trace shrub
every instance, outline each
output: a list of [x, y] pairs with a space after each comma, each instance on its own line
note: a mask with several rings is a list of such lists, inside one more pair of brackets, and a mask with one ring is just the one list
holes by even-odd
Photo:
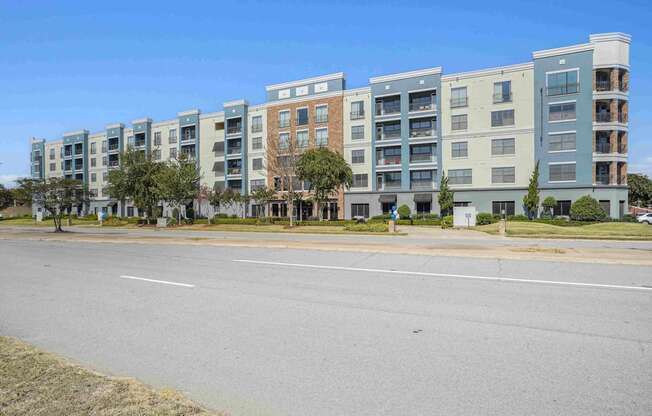
[[128, 222], [128, 221], [122, 219], [116, 216], [111, 216], [104, 220], [102, 225], [107, 226], [123, 226], [129, 223]]
[[453, 216], [451, 215], [445, 215], [441, 220], [441, 227], [444, 228], [451, 228], [453, 225]]
[[217, 218], [228, 218], [228, 215], [225, 213], [219, 213], [214, 216]]
[[174, 208], [172, 212], [172, 216], [175, 220], [179, 218], [179, 212], [178, 208]]
[[439, 218], [433, 219], [429, 219], [425, 218], [427, 219], [416, 219], [412, 221], [412, 225], [427, 226], [441, 225], [441, 221]]
[[173, 226], [177, 225], [177, 218], [167, 218], [167, 226]]
[[405, 203], [398, 208], [398, 213], [401, 219], [408, 219], [410, 218], [411, 210]]
[[141, 221], [142, 220], [138, 217], [127, 217], [126, 220], [127, 223], [130, 224], [139, 224]]
[[490, 224], [495, 222], [494, 217], [489, 213], [478, 213], [476, 216], [476, 225], [485, 225]]
[[598, 201], [588, 195], [581, 197], [571, 205], [570, 213], [571, 219], [578, 221], [601, 221], [606, 218], [606, 214], [600, 206]]
[[195, 213], [194, 208], [190, 207], [186, 209], [186, 217], [190, 219], [194, 219], [195, 217]]
[[96, 221], [98, 219], [96, 214], [88, 214], [81, 218], [83, 220], [92, 221]]
[[549, 216], [552, 217], [553, 210], [557, 203], [556, 199], [551, 196], [547, 196], [542, 203], [543, 211], [543, 215]]
[[622, 217], [621, 221], [624, 222], [637, 222], [637, 221], [636, 217], [630, 214], [626, 214]]
[[206, 218], [198, 218], [194, 220], [194, 224], [208, 224], [208, 219]]
[[380, 214], [382, 215], [377, 215], [370, 218], [370, 220], [387, 220], [391, 219], [391, 215], [389, 214]]
[[527, 221], [531, 220], [526, 216], [521, 214], [517, 215], [512, 215], [507, 217], [507, 220], [512, 221]]
[[371, 224], [347, 224], [344, 229], [348, 231], [359, 232], [368, 232], [377, 233], [388, 232], [388, 225], [383, 223], [375, 223]]
[[256, 218], [242, 218], [237, 217], [233, 218], [217, 218], [212, 222], [215, 224], [254, 224], [254, 225], [258, 223], [258, 219]]

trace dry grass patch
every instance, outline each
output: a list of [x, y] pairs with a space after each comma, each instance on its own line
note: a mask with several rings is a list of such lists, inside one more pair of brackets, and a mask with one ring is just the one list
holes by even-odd
[[78, 415], [125, 416], [129, 415], [148, 416], [217, 416], [226, 414], [209, 412], [194, 404], [175, 391], [167, 390], [157, 391], [134, 380], [109, 377], [90, 371], [49, 353], [44, 352], [16, 339], [0, 336], [0, 415], [29, 416], [74, 416]]
[[[521, 237], [550, 238], [604, 239], [631, 240], [652, 240], [652, 226], [644, 224], [616, 222], [610, 222], [593, 224], [578, 226], [560, 226], [542, 223], [519, 221], [509, 221], [505, 229], [508, 236]], [[498, 224], [495, 223], [486, 225], [475, 227], [476, 230], [482, 231], [492, 234], [498, 234]]]

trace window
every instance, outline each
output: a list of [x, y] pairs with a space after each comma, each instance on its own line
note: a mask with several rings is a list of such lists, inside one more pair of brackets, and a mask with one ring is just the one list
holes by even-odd
[[134, 208], [130, 206], [131, 207], [127, 207], [127, 216], [129, 217], [133, 217], [134, 215]]
[[416, 210], [417, 214], [429, 214], [431, 211], [431, 202], [416, 202]]
[[496, 167], [492, 169], [492, 183], [497, 184], [511, 184], [515, 183], [515, 167]]
[[568, 216], [570, 215], [571, 201], [569, 200], [557, 200], [557, 204], [556, 205], [553, 209], [553, 215], [556, 216]]
[[357, 101], [351, 103], [351, 110], [350, 119], [359, 119], [364, 117], [364, 101]]
[[452, 130], [467, 130], [468, 120], [466, 113], [462, 115], [453, 115], [451, 119], [452, 119]]
[[506, 216], [511, 216], [515, 215], [515, 201], [492, 201], [492, 215], [503, 215], [503, 211]]
[[512, 100], [511, 93], [511, 81], [503, 81], [494, 83], [494, 89], [493, 102], [496, 103], [510, 102]]
[[258, 133], [262, 132], [263, 128], [262, 121], [262, 116], [253, 116], [251, 120], [251, 132], [254, 133]]
[[169, 129], [168, 141], [170, 145], [171, 144], [177, 143], [177, 133], [176, 129]]
[[279, 148], [282, 149], [288, 149], [290, 144], [290, 134], [288, 133], [283, 133], [279, 134]]
[[96, 146], [97, 148], [97, 143], [93, 142], [92, 141], [90, 148], [90, 153], [92, 154], [96, 154], [97, 151]]
[[451, 108], [460, 107], [464, 107], [468, 105], [467, 88], [465, 87], [460, 87], [456, 88], [451, 88]]
[[316, 145], [319, 146], [327, 146], [328, 144], [328, 129], [324, 128], [325, 129], [318, 129], [317, 128], [315, 137], [316, 139]]
[[553, 164], [549, 165], [549, 182], [570, 181], [576, 181], [576, 163], [565, 163], [563, 164]]
[[50, 160], [54, 160], [56, 156], [55, 155], [55, 149], [53, 148], [51, 148], [49, 152], [49, 156]]
[[260, 150], [263, 148], [262, 137], [256, 137], [252, 138], [252, 150]]
[[328, 121], [328, 106], [326, 105], [320, 105], [315, 108], [315, 122], [318, 123], [324, 123]]
[[466, 207], [470, 206], [471, 203], [468, 201], [455, 201], [454, 203], [454, 207]]
[[602, 209], [607, 215], [608, 216], [610, 216], [610, 207], [611, 205], [609, 200], [601, 200], [600, 199], [599, 204]]
[[409, 93], [409, 112], [422, 111], [426, 111], [435, 109], [436, 99], [436, 90], [430, 91], [425, 91]]
[[91, 164], [90, 162], [91, 167], [96, 167], [97, 162], [96, 158], [91, 158], [90, 160]]
[[91, 173], [91, 182], [95, 182], [97, 181], [97, 177], [96, 173]]
[[101, 145], [101, 149], [102, 153], [106, 153], [107, 151], [107, 141], [105, 140], [103, 140]]
[[547, 96], [570, 94], [579, 93], [578, 70], [572, 70], [563, 72], [550, 73], [546, 75]]
[[308, 108], [300, 108], [296, 110], [296, 124], [299, 125], [307, 125], [308, 123]]
[[108, 172], [103, 172], [102, 177], [103, 182], [107, 182], [108, 180]]
[[256, 158], [252, 159], [252, 166], [253, 170], [262, 170], [263, 168], [263, 159], [261, 158]]
[[436, 151], [436, 144], [422, 144], [418, 145], [410, 145], [410, 162], [430, 162], [435, 161], [433, 157]]
[[553, 134], [549, 134], [549, 151], [561, 151], [576, 150], [576, 134], [574, 131], [573, 133]]
[[102, 166], [107, 166], [108, 159], [105, 155], [102, 159]]
[[352, 126], [351, 129], [351, 140], [363, 140], [364, 138], [364, 126]]
[[351, 204], [351, 216], [354, 217], [358, 217], [369, 218], [369, 204]]
[[282, 128], [289, 127], [290, 123], [290, 112], [289, 110], [279, 111], [279, 127]]
[[411, 188], [415, 189], [422, 188], [432, 188], [434, 184], [433, 178], [434, 176], [434, 171], [430, 170], [421, 170], [417, 171], [410, 171], [410, 178]]
[[153, 152], [153, 158], [156, 160], [161, 160], [162, 154], [160, 149], [155, 149]]
[[491, 111], [491, 123], [492, 127], [503, 126], [514, 125], [514, 110], [504, 110], [500, 111]]
[[515, 155], [515, 138], [507, 138], [505, 139], [492, 139], [492, 156], [509, 155]]
[[93, 198], [99, 197], [98, 196], [98, 190], [96, 189], [90, 189], [89, 192], [89, 196]]
[[257, 179], [255, 180], [251, 180], [250, 183], [250, 190], [253, 191], [257, 189], [265, 188], [265, 180], [263, 179]]
[[457, 185], [472, 184], [472, 169], [456, 169], [454, 170], [448, 170], [448, 174], [449, 184], [453, 185]]
[[55, 171], [56, 169], [56, 163], [50, 163], [49, 168], [50, 171]]
[[549, 121], [557, 121], [576, 120], [576, 102], [569, 102], [567, 103], [550, 104], [549, 109]]
[[464, 158], [468, 157], [468, 142], [457, 142], [451, 144], [452, 155], [450, 156], [453, 158]]
[[362, 150], [352, 150], [351, 153], [351, 163], [354, 164], [361, 164], [365, 162], [365, 153], [364, 149], [360, 149]]
[[158, 132], [154, 132], [154, 144], [155, 146], [159, 146], [162, 144], [161, 133], [160, 131], [156, 131]]
[[367, 187], [368, 185], [368, 175], [366, 174], [354, 174], [353, 177], [352, 187], [355, 188]]
[[177, 148], [170, 148], [169, 151], [169, 157], [172, 159], [176, 159], [177, 157]]
[[308, 132], [309, 131], [306, 130], [302, 131], [297, 131], [297, 145], [301, 148], [303, 148], [308, 147], [309, 143], [309, 137]]

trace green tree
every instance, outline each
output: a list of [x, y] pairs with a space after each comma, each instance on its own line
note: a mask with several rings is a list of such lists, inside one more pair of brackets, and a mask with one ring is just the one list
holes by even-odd
[[322, 219], [322, 215], [321, 204], [327, 202], [331, 194], [334, 194], [339, 188], [351, 186], [353, 176], [351, 168], [340, 154], [322, 146], [321, 148], [311, 149], [302, 154], [299, 159], [297, 165], [297, 175], [299, 179], [309, 181], [311, 185], [311, 189], [314, 193], [314, 198], [320, 220]]
[[242, 218], [246, 218], [247, 207], [250, 201], [251, 201], [251, 197], [247, 194], [242, 194], [238, 192], [235, 192], [234, 199], [234, 203], [237, 205], [240, 212], [242, 216]]
[[523, 198], [523, 203], [527, 213], [528, 218], [531, 219], [537, 216], [538, 212], [539, 202], [540, 201], [538, 180], [539, 176], [539, 161], [537, 161], [534, 169], [530, 178], [527, 194]]
[[552, 217], [554, 209], [557, 204], [557, 202], [555, 198], [551, 196], [547, 196], [542, 203], [543, 211], [545, 215]]
[[157, 177], [159, 173], [163, 168], [164, 164], [153, 159], [152, 155], [146, 155], [141, 151], [129, 150], [120, 155], [120, 161], [119, 168], [109, 171], [107, 188], [111, 198], [121, 201], [123, 204], [126, 199], [131, 200], [141, 213], [144, 213], [148, 225], [151, 217], [154, 216], [155, 209], [161, 199], [157, 187]]
[[176, 160], [168, 161], [159, 171], [156, 176], [156, 192], [162, 200], [172, 207], [179, 211], [177, 220], [180, 225], [181, 222], [181, 214], [180, 210], [181, 206], [195, 199], [198, 193], [199, 189], [200, 174], [195, 161], [189, 159], [183, 155]]
[[398, 212], [400, 216], [401, 219], [406, 219], [406, 220], [410, 218], [411, 210], [405, 203], [398, 208]]
[[62, 232], [62, 219], [66, 211], [69, 215], [73, 207], [78, 207], [88, 203], [89, 199], [88, 190], [81, 181], [57, 177], [42, 180], [32, 179], [18, 179], [18, 187], [15, 194], [18, 200], [26, 203], [30, 202], [37, 206], [44, 208], [53, 219], [55, 232]]
[[570, 218], [577, 221], [600, 221], [606, 219], [606, 214], [599, 204], [597, 200], [588, 195], [585, 195], [573, 202], [570, 209]]
[[0, 210], [2, 210], [9, 207], [13, 204], [14, 200], [13, 192], [5, 187], [4, 185], [0, 184]]
[[239, 193], [230, 188], [227, 187], [222, 193], [221, 198], [221, 205], [228, 209], [230, 208], [237, 202]]
[[635, 205], [640, 207], [652, 205], [652, 180], [647, 175], [631, 173], [627, 175], [627, 182], [629, 189], [629, 197], [628, 197], [630, 204]]
[[448, 183], [448, 179], [446, 175], [442, 175], [441, 177], [439, 189], [438, 201], [440, 208], [440, 213], [442, 217], [448, 215], [452, 214], [453, 209], [454, 193], [449, 187]]
[[[222, 203], [223, 193], [223, 189], [215, 188], [207, 191], [207, 197], [208, 203], [213, 209], [213, 216], [219, 214], [220, 207]], [[209, 223], [211, 219], [209, 216]]]
[[260, 206], [265, 206], [265, 216], [268, 216], [269, 208], [269, 202], [273, 200], [275, 193], [273, 189], [269, 188], [265, 188], [261, 187], [256, 189], [251, 192], [251, 199], [255, 202], [258, 207], [258, 211], [255, 216], [260, 216]]

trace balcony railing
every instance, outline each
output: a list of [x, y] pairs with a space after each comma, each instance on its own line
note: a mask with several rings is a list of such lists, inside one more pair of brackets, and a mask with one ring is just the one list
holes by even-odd
[[546, 88], [547, 94], [549, 96], [572, 94], [578, 93], [580, 84], [578, 83], [571, 83], [567, 84], [549, 87]]
[[400, 139], [401, 135], [400, 131], [396, 131], [386, 132], [377, 131], [377, 139], [378, 141], [389, 140]]
[[242, 153], [242, 147], [228, 147], [228, 149], [227, 154], [231, 155], [234, 154], [238, 154]]
[[240, 175], [241, 173], [241, 168], [228, 168], [227, 170], [227, 174], [230, 175]]
[[435, 129], [431, 128], [426, 128], [428, 129], [410, 129], [410, 136], [411, 138], [424, 137], [431, 137], [435, 135]]
[[387, 182], [383, 183], [381, 182], [377, 183], [377, 185], [376, 189], [379, 191], [393, 190], [397, 190], [401, 188], [401, 182], [399, 181], [393, 181], [391, 182]]
[[611, 178], [609, 174], [596, 174], [596, 184], [609, 185], [611, 182]]
[[108, 166], [112, 168], [120, 166], [119, 165], [119, 161], [109, 161], [108, 164]]
[[145, 147], [146, 143], [145, 139], [140, 141], [135, 141], [134, 144], [135, 147]]
[[72, 157], [73, 154], [72, 151], [67, 151], [64, 153], [64, 157]]
[[401, 109], [400, 108], [400, 102], [396, 103], [387, 104], [381, 103], [376, 103], [375, 110], [376, 116], [381, 116], [395, 114], [400, 113]]
[[410, 155], [410, 162], [412, 163], [425, 162], [431, 162], [435, 161], [435, 155], [428, 153], [426, 154], [414, 154]]
[[596, 143], [595, 152], [598, 153], [611, 153], [611, 147], [610, 143]]
[[432, 111], [436, 109], [436, 106], [434, 102], [410, 102], [409, 105], [409, 110], [410, 112], [423, 111]]
[[[227, 134], [238, 134], [242, 132], [242, 130], [241, 125], [237, 125], [239, 126], [229, 127], [227, 129]], [[253, 132], [253, 129], [252, 130]]]
[[114, 143], [116, 144], [109, 144], [108, 149], [110, 151], [120, 150], [119, 149], [119, 143]]
[[364, 111], [358, 111], [356, 112], [351, 112], [350, 115], [350, 119], [353, 120], [360, 119], [364, 118], [365, 114]]
[[183, 142], [188, 141], [195, 140], [196, 136], [195, 134], [184, 134], [181, 139]]
[[450, 104], [451, 108], [462, 107], [466, 107], [468, 104], [468, 97], [460, 97], [458, 98], [451, 98], [450, 100]]
[[435, 182], [431, 180], [415, 180], [411, 181], [411, 189], [416, 190], [434, 189], [435, 187]]
[[375, 163], [379, 166], [388, 165], [400, 165], [401, 163], [401, 157], [399, 156], [387, 156], [389, 157], [384, 157], [377, 159], [377, 163]]
[[511, 92], [507, 94], [502, 93], [496, 94], [493, 95], [493, 103], [502, 103], [511, 102], [512, 100], [512, 94]]
[[596, 80], [596, 91], [611, 91], [611, 84], [610, 80], [606, 79], [608, 80]]
[[596, 114], [596, 122], [610, 122], [612, 121], [612, 117], [610, 112], [599, 112], [597, 113]]

